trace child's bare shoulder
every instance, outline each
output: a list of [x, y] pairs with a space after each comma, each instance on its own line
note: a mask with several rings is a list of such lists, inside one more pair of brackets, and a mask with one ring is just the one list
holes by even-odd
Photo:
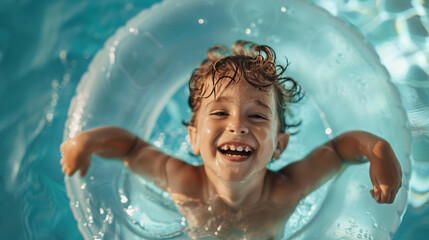
[[280, 209], [295, 208], [299, 201], [304, 197], [302, 193], [294, 183], [290, 180], [286, 174], [279, 172], [267, 171], [267, 179], [264, 187], [264, 191], [267, 191], [268, 195], [267, 201], [274, 206]]
[[195, 198], [200, 198], [202, 191], [204, 183], [204, 178], [202, 166], [194, 166], [187, 163], [183, 161], [178, 159], [172, 158], [166, 165], [167, 186], [166, 188], [168, 192], [178, 194], [182, 194], [188, 197]]

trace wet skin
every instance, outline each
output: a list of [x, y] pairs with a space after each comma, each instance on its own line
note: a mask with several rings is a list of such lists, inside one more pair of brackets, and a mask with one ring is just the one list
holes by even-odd
[[194, 154], [201, 154], [204, 164], [200, 166], [191, 166], [180, 160], [165, 154], [127, 131], [116, 127], [102, 127], [83, 132], [61, 145], [63, 172], [69, 176], [79, 170], [82, 176], [86, 174], [93, 153], [105, 158], [120, 158], [133, 172], [153, 181], [160, 187], [170, 193], [171, 197], [187, 220], [189, 236], [200, 239], [208, 235], [226, 239], [273, 239], [281, 237], [286, 221], [303, 198], [337, 173], [344, 166], [344, 162], [362, 162], [362, 156], [366, 156], [370, 162], [370, 175], [374, 188], [370, 193], [378, 203], [392, 203], [401, 184], [401, 169], [393, 150], [385, 140], [366, 132], [359, 131], [347, 132], [317, 148], [303, 159], [288, 165], [278, 172], [267, 171], [266, 166], [272, 158], [278, 159], [288, 144], [288, 135], [279, 131], [280, 126], [276, 110], [276, 103], [272, 89], [264, 91], [255, 88], [243, 80], [227, 88], [220, 87], [217, 95], [202, 100], [200, 109], [196, 113], [196, 125], [188, 127], [190, 140]]

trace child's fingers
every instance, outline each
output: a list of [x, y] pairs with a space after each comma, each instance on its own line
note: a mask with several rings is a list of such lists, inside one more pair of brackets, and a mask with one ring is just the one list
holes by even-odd
[[80, 176], [83, 177], [85, 176], [88, 170], [89, 169], [84, 167], [80, 169]]
[[387, 202], [389, 197], [390, 197], [390, 191], [387, 190], [382, 188], [381, 192], [380, 196], [381, 195], [380, 203], [385, 203]]
[[382, 185], [380, 186], [374, 186], [374, 190], [371, 191], [373, 191], [371, 194], [375, 200], [379, 203], [393, 203], [397, 193], [398, 189], [391, 186], [386, 185]]
[[60, 146], [60, 152], [62, 156], [64, 156], [64, 152], [65, 154], [69, 146], [69, 142], [67, 141], [65, 142], [63, 142]]
[[69, 174], [67, 175], [71, 176], [79, 169], [73, 168], [71, 169], [69, 169]]
[[373, 192], [374, 196], [374, 199], [378, 202], [380, 202], [381, 198], [381, 192], [378, 186], [374, 185], [373, 188], [374, 188]]
[[62, 171], [65, 175], [67, 168], [64, 164], [62, 167]]
[[60, 150], [61, 154], [64, 152], [65, 148], [65, 142], [63, 142], [60, 146]]
[[62, 171], [65, 175], [70, 176], [70, 170], [67, 166], [63, 166]]
[[376, 198], [374, 196], [374, 190], [370, 190], [370, 195], [371, 193], [372, 198]]
[[65, 163], [62, 167], [62, 171], [65, 175], [69, 176], [73, 175], [76, 171], [76, 168], [75, 167], [71, 167], [66, 164]]
[[388, 191], [382, 190], [381, 192], [381, 196], [380, 203], [387, 203], [390, 196], [390, 191]]
[[388, 203], [393, 203], [396, 197], [396, 195], [398, 191], [398, 189], [392, 189], [391, 194], [390, 192], [390, 197]]
[[393, 191], [391, 191], [388, 195], [388, 197], [386, 203], [392, 203], [393, 201], [392, 197], [393, 193]]
[[393, 191], [395, 190], [392, 186], [388, 185], [382, 185], [380, 186], [382, 194], [382, 199], [381, 203], [391, 203], [391, 196]]
[[391, 195], [391, 203], [393, 203], [396, 197], [397, 191], [398, 190], [394, 191], [393, 191]]
[[71, 169], [66, 166], [64, 166], [63, 169], [63, 173], [68, 176], [71, 176], [72, 174], [72, 169]]
[[370, 178], [373, 185], [373, 187], [372, 194], [374, 199], [378, 202], [379, 202], [380, 197], [379, 195], [380, 191], [379, 187], [378, 180], [374, 174], [370, 174]]
[[91, 160], [91, 156], [86, 156], [83, 160], [81, 164], [82, 164], [80, 168], [80, 176], [83, 177], [85, 176], [88, 171], [90, 164]]

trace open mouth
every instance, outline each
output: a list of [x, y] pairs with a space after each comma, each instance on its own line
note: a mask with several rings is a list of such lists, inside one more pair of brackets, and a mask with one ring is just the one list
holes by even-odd
[[246, 158], [250, 156], [254, 151], [250, 146], [244, 145], [237, 145], [225, 144], [219, 147], [218, 146], [218, 151], [224, 155], [231, 157]]

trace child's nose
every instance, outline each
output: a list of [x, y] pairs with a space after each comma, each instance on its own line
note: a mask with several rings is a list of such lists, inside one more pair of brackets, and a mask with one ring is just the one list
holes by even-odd
[[230, 122], [228, 123], [227, 127], [227, 131], [232, 132], [230, 133], [238, 134], [240, 135], [249, 133], [249, 130], [242, 121], [239, 117], [234, 117], [236, 118], [232, 118]]

